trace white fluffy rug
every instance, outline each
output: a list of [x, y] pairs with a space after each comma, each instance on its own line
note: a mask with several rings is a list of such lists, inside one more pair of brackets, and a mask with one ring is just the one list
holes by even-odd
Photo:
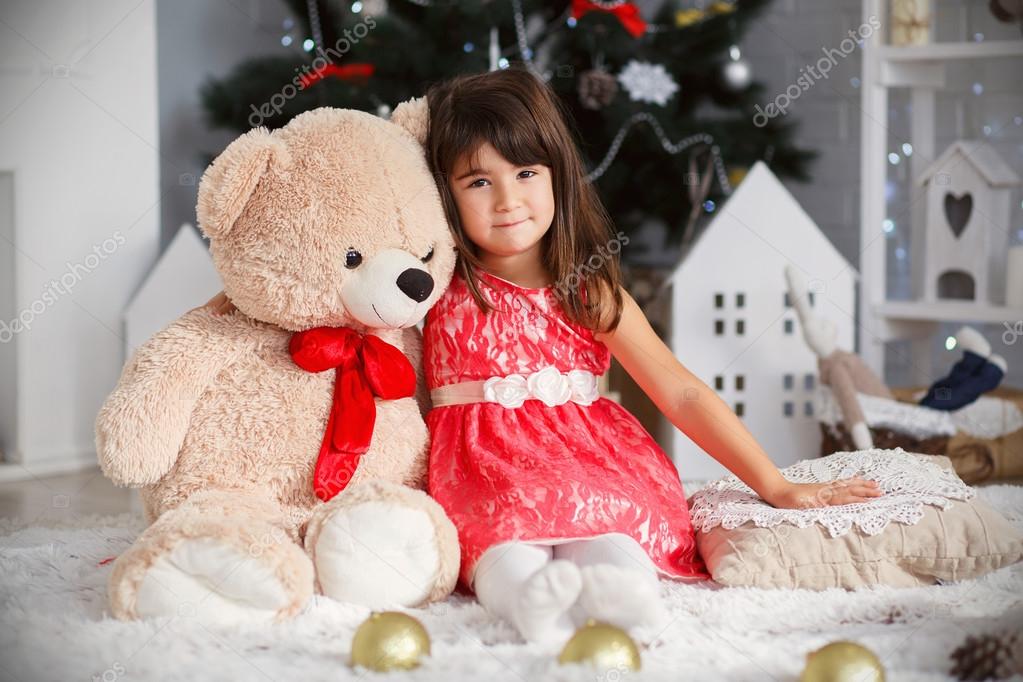
[[[663, 583], [664, 598], [670, 603], [674, 620], [658, 641], [642, 652], [644, 670], [634, 674], [614, 670], [601, 674], [578, 666], [558, 667], [555, 653], [522, 643], [510, 628], [488, 616], [475, 601], [460, 595], [424, 610], [409, 611], [422, 621], [432, 636], [433, 654], [419, 670], [386, 676], [347, 667], [351, 636], [368, 611], [319, 597], [294, 621], [281, 625], [211, 630], [185, 615], [159, 621], [126, 623], [111, 619], [106, 612], [106, 581], [110, 568], [98, 562], [125, 549], [142, 528], [140, 519], [126, 516], [89, 519], [88, 527], [21, 527], [15, 522], [0, 519], [0, 680], [188, 680], [337, 680], [348, 679], [461, 680], [577, 680], [591, 682], [642, 680], [797, 680], [808, 652], [836, 639], [854, 640], [872, 649], [886, 666], [889, 680], [949, 680], [949, 653], [971, 633], [985, 632], [1023, 614], [1023, 563], [973, 581], [925, 588], [822, 592], [723, 588], [712, 581], [690, 585]], [[1023, 529], [1023, 486], [980, 487], [977, 494]]]

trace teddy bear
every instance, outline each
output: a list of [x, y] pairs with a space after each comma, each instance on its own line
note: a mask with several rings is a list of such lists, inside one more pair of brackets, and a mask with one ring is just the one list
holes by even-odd
[[424, 151], [428, 117], [425, 98], [399, 105], [389, 121], [360, 111], [322, 108], [300, 114], [279, 130], [253, 129], [231, 143], [202, 175], [196, 213], [224, 287], [238, 311], [219, 317], [206, 307], [190, 311], [142, 345], [129, 361], [96, 421], [96, 446], [102, 471], [117, 485], [140, 488], [148, 528], [114, 561], [109, 581], [110, 612], [120, 619], [189, 615], [211, 623], [280, 621], [296, 615], [316, 592], [340, 601], [370, 606], [416, 606], [445, 598], [455, 587], [460, 559], [456, 530], [439, 505], [424, 492], [429, 437], [423, 418], [429, 402], [421, 374], [421, 335], [416, 326], [450, 283], [457, 253]]

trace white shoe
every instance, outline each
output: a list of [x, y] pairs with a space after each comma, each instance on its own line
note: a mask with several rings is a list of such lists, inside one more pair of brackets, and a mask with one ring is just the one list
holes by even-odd
[[972, 327], [967, 326], [963, 326], [956, 332], [955, 337], [957, 347], [964, 351], [970, 351], [984, 358], [988, 358], [991, 354], [991, 348], [990, 344], [979, 331]]

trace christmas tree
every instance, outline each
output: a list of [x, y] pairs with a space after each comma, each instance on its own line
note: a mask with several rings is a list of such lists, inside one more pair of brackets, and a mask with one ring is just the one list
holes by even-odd
[[690, 241], [699, 216], [714, 210], [746, 168], [761, 159], [778, 175], [804, 179], [813, 153], [792, 144], [793, 124], [776, 119], [755, 121], [754, 108], [764, 95], [737, 46], [744, 31], [770, 0], [701, 3], [664, 1], [653, 17], [643, 17], [633, 2], [576, 0], [342, 0], [341, 4], [318, 0], [286, 0], [296, 19], [281, 42], [297, 46], [295, 54], [254, 59], [242, 63], [225, 79], [207, 81], [201, 94], [210, 125], [243, 132], [255, 126], [280, 127], [298, 113], [320, 106], [355, 108], [387, 116], [393, 104], [422, 95], [431, 83], [456, 75], [522, 64], [549, 82], [570, 110], [592, 178], [618, 227], [628, 233], [648, 218], [663, 221], [673, 238]]

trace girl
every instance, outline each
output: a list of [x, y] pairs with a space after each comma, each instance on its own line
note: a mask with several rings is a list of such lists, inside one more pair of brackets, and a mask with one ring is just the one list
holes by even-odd
[[[675, 467], [633, 416], [617, 404], [597, 395], [597, 381], [615, 357], [672, 423], [775, 507], [857, 503], [881, 494], [875, 483], [856, 478], [825, 484], [796, 484], [786, 481], [727, 405], [673, 357], [622, 285], [610, 221], [585, 174], [554, 93], [527, 70], [511, 69], [453, 79], [430, 89], [428, 153], [461, 258], [450, 287], [427, 316], [424, 331], [424, 363], [434, 408], [426, 418], [432, 437], [428, 491], [443, 506], [458, 530], [462, 553], [461, 580], [489, 611], [507, 620], [528, 640], [561, 644], [586, 617], [611, 622], [646, 639], [664, 626], [667, 613], [660, 600], [659, 577], [696, 580], [709, 578], [697, 552], [685, 494]], [[210, 303], [231, 309], [221, 294]]]
[[432, 439], [428, 491], [443, 506], [458, 529], [462, 552], [461, 578], [488, 610], [510, 621], [526, 639], [563, 642], [581, 618], [591, 617], [650, 634], [664, 625], [666, 613], [659, 597], [658, 577], [700, 579], [709, 577], [697, 554], [685, 496], [676, 469], [634, 417], [612, 401], [597, 397], [596, 382], [614, 356], [671, 422], [769, 502], [780, 507], [860, 502], [881, 494], [875, 483], [856, 478], [825, 485], [794, 484], [786, 481], [728, 406], [675, 359], [622, 286], [610, 221], [589, 183], [553, 91], [525, 69], [509, 69], [454, 79], [429, 89], [430, 128], [427, 149], [461, 259], [450, 287], [426, 318], [423, 359], [434, 408], [427, 417]]

